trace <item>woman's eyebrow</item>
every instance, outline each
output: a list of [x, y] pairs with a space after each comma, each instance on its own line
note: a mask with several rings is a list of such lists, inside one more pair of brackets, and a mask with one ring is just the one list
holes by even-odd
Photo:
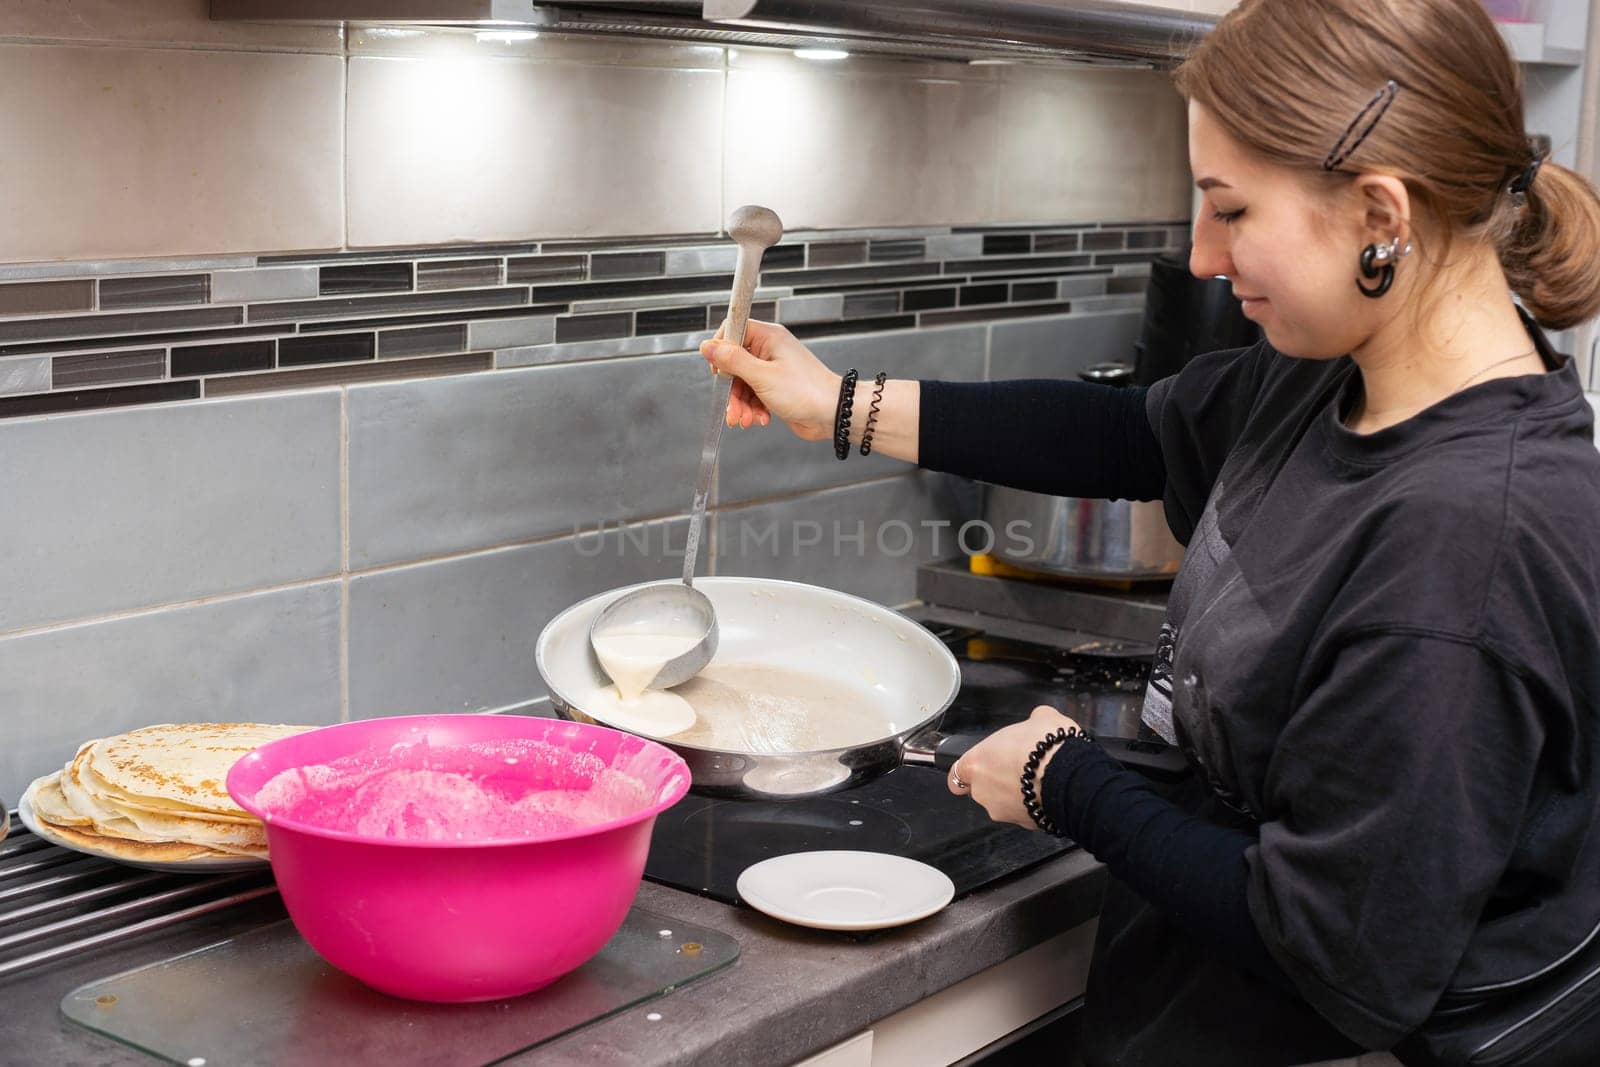
[[1198, 180], [1195, 184], [1200, 190], [1205, 191], [1214, 188], [1221, 188], [1230, 189], [1233, 187], [1217, 178], [1207, 177]]

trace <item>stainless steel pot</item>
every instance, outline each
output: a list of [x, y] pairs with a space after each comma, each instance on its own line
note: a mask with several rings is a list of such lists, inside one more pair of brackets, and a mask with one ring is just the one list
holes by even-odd
[[[818, 685], [845, 679], [869, 708], [852, 703], [838, 709], [844, 714], [875, 715], [884, 732], [854, 745], [822, 749], [749, 750], [690, 743], [680, 735], [654, 738], [680, 754], [690, 766], [694, 791], [715, 795], [765, 799], [800, 798], [842, 790], [903, 765], [921, 765], [944, 771], [985, 735], [940, 733], [936, 724], [960, 688], [960, 669], [949, 648], [919, 624], [883, 606], [833, 590], [775, 579], [706, 577], [696, 584], [713, 602], [719, 622], [720, 646], [709, 672], [733, 667], [815, 679]], [[611, 683], [598, 664], [587, 636], [593, 620], [614, 598], [655, 582], [596, 595], [567, 609], [545, 626], [536, 645], [536, 664], [549, 689], [553, 707], [562, 717], [627, 730], [628, 725], [606, 721], [600, 695]], [[1182, 755], [1164, 746], [1113, 738], [1099, 739], [1124, 764], [1166, 777], [1185, 772]], [[762, 700], [751, 700], [748, 715], [762, 715]]]
[[[1165, 579], [1177, 574], [1185, 549], [1169, 531], [1161, 501], [1114, 501], [1045, 495], [992, 484], [986, 487], [985, 521], [994, 535], [993, 555], [1021, 567], [1071, 577], [1130, 579]], [[1125, 363], [1096, 364], [1080, 373], [1083, 380], [1118, 386], [1132, 383], [1135, 368]]]

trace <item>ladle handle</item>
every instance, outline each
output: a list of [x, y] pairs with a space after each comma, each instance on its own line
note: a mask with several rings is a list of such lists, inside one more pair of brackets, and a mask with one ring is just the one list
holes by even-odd
[[[733, 377], [718, 370], [714, 383], [710, 421], [704, 438], [686, 539], [682, 581], [692, 588], [707, 503], [714, 474], [733, 381]], [[724, 324], [724, 338], [742, 347], [765, 248], [777, 239], [778, 231], [774, 230], [763, 237], [734, 233], [739, 246], [727, 317]], [[765, 212], [776, 227], [776, 216]]]
[[[760, 265], [766, 248], [743, 242], [739, 247], [727, 316], [724, 325], [724, 338], [743, 347], [754, 296], [759, 279]], [[728, 376], [719, 372], [720, 377]]]
[[685, 585], [692, 587], [696, 566], [701, 533], [720, 443], [720, 438], [726, 419], [726, 411], [733, 383], [733, 377], [719, 374], [714, 380], [711, 417], [704, 439], [692, 504], [690, 522], [686, 539], [682, 580]]

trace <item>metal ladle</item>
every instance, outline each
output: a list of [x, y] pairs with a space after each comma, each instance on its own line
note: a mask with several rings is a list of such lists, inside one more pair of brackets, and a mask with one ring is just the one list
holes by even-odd
[[[678, 685], [699, 673], [713, 659], [719, 639], [715, 611], [709, 598], [693, 587], [701, 531], [720, 444], [733, 377], [719, 372], [714, 381], [711, 420], [704, 438], [686, 542], [682, 583], [653, 586], [619, 596], [597, 615], [589, 631], [591, 647], [597, 634], [628, 630], [644, 633], [679, 633], [700, 635], [692, 648], [666, 662], [649, 683], [649, 688], [663, 689]], [[750, 205], [737, 208], [730, 217], [726, 231], [739, 249], [723, 338], [742, 346], [764, 251], [780, 239], [784, 230], [778, 216], [768, 208]]]

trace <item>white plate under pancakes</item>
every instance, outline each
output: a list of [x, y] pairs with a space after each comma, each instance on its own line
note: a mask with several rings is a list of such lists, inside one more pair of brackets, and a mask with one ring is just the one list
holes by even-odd
[[241, 856], [215, 856], [176, 861], [133, 860], [62, 839], [39, 821], [32, 808], [31, 789], [19, 801], [17, 811], [19, 820], [32, 833], [51, 844], [83, 854], [138, 868], [168, 873], [201, 874], [215, 874], [262, 870], [270, 866], [267, 860]]
[[946, 875], [930, 865], [904, 857], [882, 853], [846, 850], [824, 850], [789, 854], [762, 861], [742, 871], [735, 886], [740, 897], [756, 909], [781, 920], [818, 929], [844, 931], [863, 931], [887, 928], [920, 920], [944, 908], [954, 897], [954, 885]]

